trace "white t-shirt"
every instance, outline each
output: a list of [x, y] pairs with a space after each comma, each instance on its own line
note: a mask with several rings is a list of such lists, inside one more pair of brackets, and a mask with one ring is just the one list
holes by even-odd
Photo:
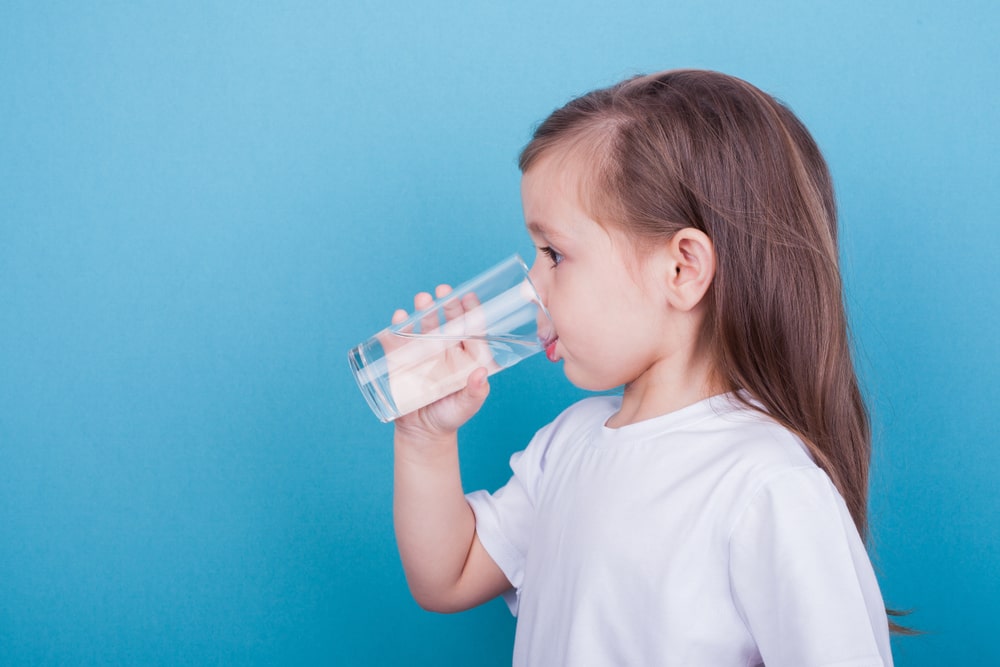
[[526, 449], [511, 457], [512, 478], [492, 495], [482, 491], [469, 494], [481, 542], [514, 587], [505, 597], [518, 619], [513, 664], [546, 667], [562, 665], [672, 665], [688, 667], [746, 667], [766, 663], [767, 667], [891, 667], [892, 661], [884, 604], [868, 556], [841, 496], [796, 436], [758, 412], [749, 410], [728, 395], [715, 397], [666, 415], [616, 429], [605, 427], [606, 420], [620, 408], [620, 397], [595, 397], [576, 403], [536, 434]]

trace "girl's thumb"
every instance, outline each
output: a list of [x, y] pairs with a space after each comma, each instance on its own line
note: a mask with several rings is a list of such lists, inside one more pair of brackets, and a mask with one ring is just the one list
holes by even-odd
[[468, 379], [465, 387], [460, 393], [459, 400], [462, 405], [463, 411], [467, 411], [470, 416], [479, 410], [484, 402], [489, 393], [490, 388], [488, 380], [488, 372], [486, 368], [481, 367], [472, 372]]

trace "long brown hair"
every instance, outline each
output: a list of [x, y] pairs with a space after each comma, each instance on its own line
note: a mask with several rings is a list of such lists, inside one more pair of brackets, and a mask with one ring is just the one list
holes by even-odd
[[578, 98], [552, 113], [538, 128], [520, 156], [520, 169], [525, 172], [544, 154], [557, 147], [586, 146], [595, 167], [586, 182], [586, 204], [600, 223], [616, 225], [635, 238], [638, 246], [661, 243], [683, 227], [695, 227], [708, 235], [716, 247], [717, 266], [703, 332], [716, 360], [718, 374], [731, 390], [744, 390], [760, 402], [770, 416], [802, 438], [818, 465], [827, 473], [843, 497], [862, 539], [868, 542], [867, 503], [871, 438], [869, 420], [853, 364], [839, 268], [836, 205], [829, 170], [811, 134], [787, 107], [745, 81], [716, 72], [679, 70], [633, 78]]

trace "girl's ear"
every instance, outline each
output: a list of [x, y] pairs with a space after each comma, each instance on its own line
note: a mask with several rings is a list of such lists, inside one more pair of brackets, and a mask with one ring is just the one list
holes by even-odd
[[716, 268], [716, 257], [713, 243], [705, 233], [691, 226], [677, 231], [670, 240], [667, 249], [668, 262], [667, 289], [668, 301], [671, 306], [682, 311], [690, 311], [701, 302], [713, 280]]

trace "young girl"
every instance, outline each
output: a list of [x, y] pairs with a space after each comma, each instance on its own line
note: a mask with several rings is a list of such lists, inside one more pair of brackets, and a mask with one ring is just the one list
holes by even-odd
[[[870, 441], [867, 417], [851, 360], [839, 271], [834, 194], [824, 159], [806, 129], [787, 108], [746, 82], [710, 71], [673, 71], [635, 78], [586, 95], [557, 110], [540, 126], [520, 158], [526, 228], [539, 250], [530, 274], [557, 331], [546, 352], [576, 386], [599, 392], [624, 385], [622, 396], [589, 398], [570, 407], [511, 458], [512, 478], [500, 491], [462, 493], [456, 431], [480, 408], [488, 392], [485, 368], [472, 373], [465, 389], [395, 422], [395, 520], [399, 548], [412, 594], [424, 608], [445, 612], [463, 610], [502, 594], [518, 618], [514, 652], [516, 665], [614, 665], [887, 667], [892, 664], [887, 614], [864, 546]], [[414, 298], [418, 310], [432, 301], [426, 292]]]

